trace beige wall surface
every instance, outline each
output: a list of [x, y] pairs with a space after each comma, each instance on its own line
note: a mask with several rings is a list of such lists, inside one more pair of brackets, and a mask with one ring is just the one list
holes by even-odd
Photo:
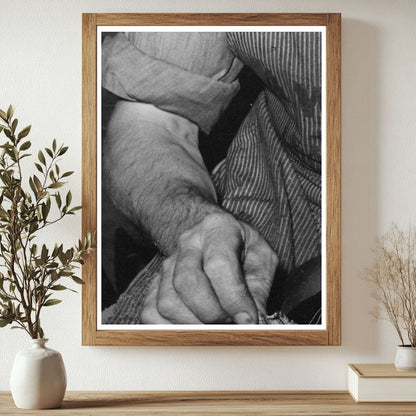
[[[392, 362], [397, 341], [392, 328], [386, 323], [374, 321], [369, 314], [374, 306], [367, 284], [360, 279], [359, 272], [371, 261], [371, 249], [376, 235], [387, 230], [392, 220], [403, 226], [416, 221], [416, 162], [416, 99], [416, 49], [413, 44], [416, 37], [416, 2], [412, 0], [256, 0], [156, 0], [152, 1], [128, 0], [0, 0], [0, 109], [12, 103], [21, 122], [33, 125], [31, 137], [35, 149], [49, 144], [53, 137], [71, 146], [62, 165], [76, 171], [70, 182], [75, 202], [80, 200], [81, 174], [81, 12], [342, 12], [342, 333], [343, 345], [337, 347], [81, 347], [81, 300], [79, 295], [64, 293], [64, 303], [45, 311], [44, 323], [51, 347], [62, 352], [68, 373], [68, 390], [143, 390], [346, 389], [348, 363]], [[15, 351], [26, 347], [27, 339], [23, 333], [3, 328], [0, 332], [0, 390], [6, 390]], [[80, 217], [72, 217], [44, 236], [50, 243], [58, 238], [70, 245], [80, 235]]]

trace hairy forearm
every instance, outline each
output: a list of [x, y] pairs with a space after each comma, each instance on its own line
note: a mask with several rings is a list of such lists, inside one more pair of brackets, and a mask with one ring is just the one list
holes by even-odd
[[215, 191], [198, 149], [197, 142], [197, 127], [181, 117], [165, 113], [142, 104], [123, 101], [117, 104], [110, 121], [108, 133], [104, 143], [103, 162], [104, 173], [103, 178], [104, 186], [108, 189], [114, 203], [127, 216], [145, 229], [159, 248], [166, 254], [172, 254], [176, 248], [177, 239], [180, 234], [205, 218], [208, 214], [221, 211], [216, 202]]

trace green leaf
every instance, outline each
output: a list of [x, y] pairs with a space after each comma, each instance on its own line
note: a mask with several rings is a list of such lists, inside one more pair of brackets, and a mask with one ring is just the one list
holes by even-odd
[[71, 208], [70, 212], [74, 212], [79, 210], [82, 209], [82, 206], [76, 206], [72, 208]]
[[55, 151], [56, 153], [56, 148], [57, 144], [56, 143], [56, 139], [53, 139], [52, 148], [54, 153]]
[[53, 154], [51, 150], [52, 149], [46, 148], [45, 149], [46, 153], [52, 158], [53, 158]]
[[43, 203], [45, 204], [42, 204], [42, 218], [46, 221], [48, 215], [50, 210], [50, 205]]
[[44, 173], [43, 170], [42, 166], [38, 163], [34, 162], [36, 163], [34, 163], [38, 171], [39, 171], [43, 174]]
[[63, 182], [55, 182], [48, 186], [48, 188], [54, 189], [59, 188], [65, 185], [64, 184]]
[[9, 317], [5, 318], [0, 318], [0, 327], [4, 327], [11, 323], [13, 320], [13, 318], [12, 317]]
[[40, 149], [38, 153], [38, 158], [41, 163], [46, 166], [46, 161], [43, 153]]
[[5, 134], [7, 138], [12, 139], [12, 134], [10, 130], [6, 128], [4, 130], [4, 134]]
[[32, 177], [30, 177], [29, 180], [29, 184], [32, 191], [34, 194], [36, 198], [38, 193], [36, 186], [35, 185]]
[[68, 191], [67, 195], [66, 196], [66, 205], [67, 207], [71, 204], [72, 200], [72, 196], [71, 191]]
[[[29, 141], [27, 141], [23, 143], [20, 147], [20, 151], [23, 151], [29, 149], [31, 146], [31, 142]], [[19, 135], [20, 137], [20, 134]]]
[[58, 253], [58, 257], [60, 261], [62, 264], [66, 264], [66, 259], [67, 261], [65, 254], [66, 253], [64, 253], [60, 250]]
[[59, 285], [55, 285], [50, 288], [51, 290], [60, 291], [69, 289], [65, 286], [58, 284]]
[[83, 280], [76, 276], [73, 276], [71, 277], [74, 282], [81, 285], [83, 285], [86, 283]]
[[61, 156], [67, 152], [68, 148], [69, 147], [62, 147], [60, 151], [59, 152], [58, 156]]
[[29, 133], [31, 129], [31, 125], [30, 125], [28, 126], [27, 126], [23, 129], [21, 131], [18, 135], [18, 138], [19, 140], [27, 136]]
[[57, 193], [54, 195], [55, 197], [58, 208], [60, 208], [62, 204], [62, 202], [61, 197], [59, 193]]
[[35, 175], [34, 174], [33, 179], [35, 184], [38, 191], [40, 192], [42, 190], [42, 186], [41, 182], [37, 176]]
[[56, 305], [62, 302], [62, 300], [56, 299], [49, 299], [42, 305], [46, 307], [49, 306], [51, 306]]
[[65, 172], [62, 176], [61, 178], [64, 178], [69, 176], [73, 174], [75, 172], [73, 171], [67, 171], [69, 172]]
[[39, 194], [39, 199], [41, 199], [47, 196], [49, 194], [45, 191], [41, 191]]
[[42, 246], [41, 254], [41, 258], [42, 262], [46, 262], [45, 261], [48, 255], [48, 251], [46, 246], [44, 243]]
[[2, 110], [0, 110], [0, 118], [6, 122], [7, 122], [7, 114]]
[[40, 325], [38, 325], [38, 334], [39, 338], [42, 338], [40, 339], [44, 338], [44, 332]]
[[14, 109], [12, 105], [10, 105], [7, 111], [7, 120], [10, 121], [11, 121], [11, 117], [12, 118], [14, 113]]
[[58, 248], [59, 248], [57, 243], [55, 243], [55, 245], [51, 255], [53, 259], [54, 258], [57, 256], [58, 252]]
[[[59, 286], [62, 288], [60, 289], [54, 289], [57, 290], [69, 290], [69, 291], [74, 293], [78, 293], [77, 291], [68, 287], [61, 285], [57, 285], [55, 286]], [[53, 289], [52, 286], [51, 289]], [[54, 285], [53, 287], [55, 287]]]
[[30, 222], [29, 229], [29, 230], [31, 234], [35, 232], [37, 230], [38, 230], [39, 227], [37, 223], [36, 222], [32, 222], [31, 224]]
[[18, 118], [14, 119], [11, 126], [12, 130], [13, 134], [14, 133], [17, 127], [18, 123], [18, 119], [16, 119]]
[[61, 244], [58, 248], [58, 255], [63, 253], [63, 244]]

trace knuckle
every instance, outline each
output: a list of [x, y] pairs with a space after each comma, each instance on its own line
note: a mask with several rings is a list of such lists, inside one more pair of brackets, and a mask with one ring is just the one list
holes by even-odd
[[217, 224], [218, 222], [218, 216], [214, 214], [210, 214], [203, 219], [201, 223], [202, 229], [208, 229]]
[[222, 274], [227, 270], [229, 269], [229, 263], [224, 257], [220, 256], [213, 256], [207, 258], [204, 263], [204, 267], [205, 273], [209, 276], [217, 276]]
[[244, 283], [242, 282], [234, 282], [234, 284], [228, 288], [228, 294], [229, 304], [235, 306], [239, 306], [243, 303], [244, 304], [249, 302], [249, 295], [247, 291], [247, 289]]
[[227, 213], [223, 212], [225, 213], [219, 213], [211, 214], [207, 215], [201, 223], [203, 229], [210, 229], [214, 227], [224, 226], [225, 225], [234, 224], [238, 222], [231, 214]]
[[190, 271], [186, 271], [182, 270], [182, 271], [174, 275], [173, 280], [173, 286], [175, 290], [178, 294], [183, 294], [185, 293], [193, 290], [195, 286], [195, 274]]
[[203, 220], [201, 227], [201, 235], [202, 245], [205, 249], [205, 250], [218, 252], [223, 250], [227, 251], [234, 250], [239, 247], [244, 243], [244, 231], [239, 221], [234, 218], [231, 214], [212, 214]]
[[193, 228], [184, 232], [179, 236], [177, 244], [178, 250], [179, 252], [183, 252], [185, 251], [189, 248], [191, 248], [198, 245], [199, 234], [198, 231], [194, 226]]

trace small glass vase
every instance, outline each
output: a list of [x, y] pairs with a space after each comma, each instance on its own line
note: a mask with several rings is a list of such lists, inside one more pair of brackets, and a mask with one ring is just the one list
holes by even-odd
[[416, 371], [416, 348], [409, 345], [400, 345], [397, 347], [397, 351], [394, 363], [397, 370], [402, 371]]
[[18, 352], [16, 355], [11, 374], [10, 383], [11, 391], [16, 407], [24, 409], [45, 409], [56, 408], [61, 405], [66, 389], [66, 373], [62, 357], [60, 353], [45, 346], [47, 339], [31, 339], [31, 349]]

